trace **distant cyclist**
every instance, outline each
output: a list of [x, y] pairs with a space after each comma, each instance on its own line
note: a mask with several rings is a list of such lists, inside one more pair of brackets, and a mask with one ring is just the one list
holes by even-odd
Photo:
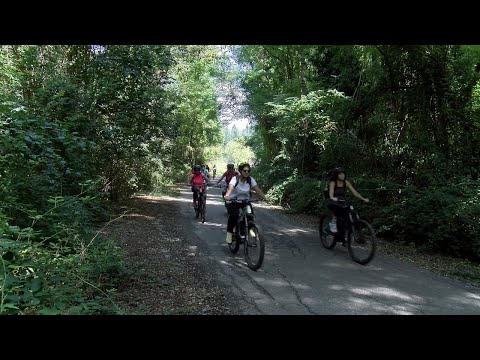
[[207, 179], [208, 182], [209, 176], [209, 172], [205, 165], [201, 165], [201, 173], [203, 173]]
[[216, 165], [214, 165], [212, 169], [213, 173], [213, 179], [215, 179], [216, 174], [217, 170]]
[[201, 169], [200, 165], [194, 165], [194, 170], [192, 175], [191, 176], [189, 183], [192, 187], [193, 197], [193, 207], [197, 207], [198, 194], [199, 190], [204, 190], [205, 186], [205, 182], [209, 181], [201, 171]]
[[227, 164], [227, 170], [217, 182], [216, 184], [218, 185], [224, 177], [225, 179], [225, 185], [223, 193], [222, 191], [222, 196], [224, 196], [227, 190], [228, 185], [230, 181], [234, 176], [239, 175], [239, 174], [234, 168], [234, 164]]

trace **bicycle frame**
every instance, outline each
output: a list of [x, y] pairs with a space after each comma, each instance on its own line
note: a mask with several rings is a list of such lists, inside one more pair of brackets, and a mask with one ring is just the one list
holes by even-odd
[[239, 210], [239, 214], [237, 222], [237, 228], [239, 235], [242, 228], [243, 225], [244, 227], [244, 231], [248, 231], [249, 225], [255, 224], [255, 218], [253, 210], [253, 207], [250, 201], [242, 201], [241, 206]]

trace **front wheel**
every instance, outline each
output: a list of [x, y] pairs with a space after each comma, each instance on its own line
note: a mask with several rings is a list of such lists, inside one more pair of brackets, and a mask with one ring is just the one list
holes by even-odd
[[239, 234], [237, 229], [235, 229], [232, 237], [232, 241], [233, 242], [229, 243], [229, 248], [232, 253], [235, 254], [238, 252], [240, 244], [239, 239]]
[[206, 218], [206, 198], [204, 195], [202, 198], [202, 212], [201, 210], [202, 218], [202, 223], [204, 223]]
[[329, 217], [326, 216], [328, 215], [322, 215], [320, 219], [319, 228], [319, 233], [321, 242], [323, 246], [327, 249], [332, 249], [335, 247], [336, 243], [336, 239], [333, 233], [331, 233], [329, 225]]
[[197, 201], [195, 209], [196, 218], [199, 218], [200, 212], [200, 207], [201, 207], [199, 199], [197, 199]]
[[348, 250], [351, 257], [354, 261], [360, 264], [365, 265], [369, 263], [373, 258], [375, 254], [376, 248], [376, 238], [374, 230], [372, 226], [367, 222], [363, 220], [356, 220], [353, 224], [349, 232], [348, 237]]
[[244, 246], [245, 256], [247, 263], [248, 267], [253, 270], [256, 270], [260, 268], [263, 262], [265, 250], [265, 245], [263, 237], [260, 236], [258, 229], [253, 223], [249, 229], [246, 233], [245, 245]]

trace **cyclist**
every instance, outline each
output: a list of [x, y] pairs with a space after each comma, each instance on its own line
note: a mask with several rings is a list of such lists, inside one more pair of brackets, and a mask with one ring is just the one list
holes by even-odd
[[346, 191], [347, 189], [356, 197], [365, 202], [369, 202], [369, 199], [361, 196], [354, 188], [350, 182], [346, 178], [346, 173], [344, 167], [338, 165], [333, 169], [328, 188], [329, 194], [328, 204], [327, 205], [328, 209], [332, 211], [332, 220], [329, 225], [331, 233], [336, 233], [337, 231], [336, 221], [338, 216], [344, 215], [345, 209], [340, 203], [339, 205], [339, 200], [345, 200]]
[[201, 166], [201, 173], [203, 173], [207, 179], [208, 182], [209, 176], [209, 172], [207, 168], [206, 168], [204, 164], [202, 165]]
[[239, 175], [240, 175], [234, 168], [234, 164], [227, 164], [227, 170], [216, 183], [218, 185], [224, 177], [225, 179], [225, 185], [224, 189], [222, 193], [222, 196], [224, 196], [227, 190], [228, 186], [229, 183], [234, 176]]
[[[248, 162], [240, 165], [238, 169], [241, 174], [234, 177], [232, 177], [228, 184], [228, 188], [224, 198], [229, 201], [231, 197], [235, 197], [239, 200], [246, 200], [250, 199], [250, 189], [256, 192], [263, 200], [267, 200], [265, 196], [255, 180], [250, 176], [251, 168]], [[228, 203], [227, 208], [229, 215], [227, 227], [226, 243], [232, 243], [233, 230], [237, 223], [239, 210], [242, 204], [237, 203]], [[255, 233], [249, 235], [254, 237]]]
[[213, 179], [215, 179], [216, 174], [217, 170], [216, 165], [214, 165], [212, 169], [213, 173]]
[[191, 176], [189, 183], [191, 185], [193, 194], [193, 207], [195, 208], [197, 207], [198, 193], [200, 189], [204, 192], [205, 184], [206, 180], [207, 182], [207, 178], [205, 176], [201, 171], [201, 169], [200, 165], [194, 165], [194, 171], [192, 175]]

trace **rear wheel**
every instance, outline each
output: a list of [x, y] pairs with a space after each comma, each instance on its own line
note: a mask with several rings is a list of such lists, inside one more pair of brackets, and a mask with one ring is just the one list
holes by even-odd
[[367, 222], [363, 220], [358, 220], [354, 222], [348, 236], [348, 250], [351, 257], [354, 261], [360, 264], [364, 265], [369, 263], [373, 258], [375, 254], [376, 248], [376, 238], [374, 230], [372, 226]]
[[328, 249], [332, 249], [335, 247], [336, 243], [336, 239], [333, 233], [331, 233], [329, 225], [329, 217], [326, 215], [322, 215], [320, 219], [319, 228], [319, 233], [321, 242], [324, 247]]
[[[263, 237], [260, 236], [258, 229], [255, 225], [251, 224], [250, 229], [246, 231], [245, 248], [245, 256], [247, 263], [248, 267], [253, 270], [260, 268], [263, 262], [265, 250], [265, 245]], [[254, 234], [256, 236], [251, 236], [250, 233]]]

